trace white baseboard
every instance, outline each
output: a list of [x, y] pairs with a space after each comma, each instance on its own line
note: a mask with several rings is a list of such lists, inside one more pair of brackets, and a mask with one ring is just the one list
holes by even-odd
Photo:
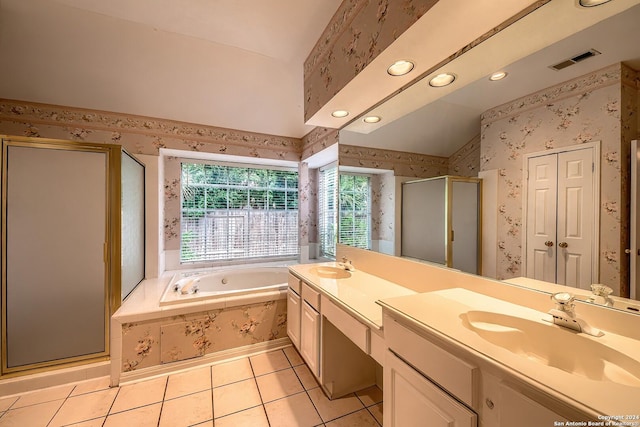
[[70, 383], [83, 381], [107, 376], [109, 375], [110, 361], [104, 361], [59, 369], [0, 380], [0, 396], [4, 397], [7, 396], [41, 389]]

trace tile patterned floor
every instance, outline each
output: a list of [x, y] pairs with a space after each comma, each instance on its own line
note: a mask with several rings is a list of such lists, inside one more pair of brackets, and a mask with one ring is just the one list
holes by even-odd
[[73, 426], [78, 427], [158, 427], [180, 427], [185, 426], [212, 427], [293, 427], [318, 426], [335, 427], [382, 426], [382, 391], [375, 386], [332, 401], [327, 399], [294, 347], [287, 348], [219, 364], [197, 368], [114, 388], [108, 388], [108, 377], [36, 391], [17, 396], [0, 398], [0, 426], [39, 427]]

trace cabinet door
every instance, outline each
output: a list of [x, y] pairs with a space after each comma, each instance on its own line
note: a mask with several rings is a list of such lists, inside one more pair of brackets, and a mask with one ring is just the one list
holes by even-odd
[[431, 427], [477, 427], [477, 415], [451, 397], [387, 349], [384, 368], [384, 427], [402, 427], [423, 426], [427, 425]]
[[532, 400], [515, 390], [504, 384], [500, 384], [500, 425], [505, 426], [516, 425], [520, 427], [530, 427], [562, 425], [568, 421], [565, 418], [548, 409], [539, 403]]
[[320, 314], [311, 307], [307, 302], [303, 300], [302, 305], [301, 318], [300, 351], [302, 356], [315, 376], [319, 378], [320, 374], [319, 369], [319, 353], [320, 331]]
[[301, 299], [299, 295], [294, 292], [291, 288], [289, 288], [287, 298], [287, 333], [292, 342], [297, 349], [300, 350], [301, 313]]

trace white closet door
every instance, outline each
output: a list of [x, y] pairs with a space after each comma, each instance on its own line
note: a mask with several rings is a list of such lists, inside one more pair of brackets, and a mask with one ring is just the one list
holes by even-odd
[[527, 222], [527, 266], [526, 275], [531, 278], [556, 283], [556, 229], [557, 171], [557, 162], [556, 155], [543, 156], [530, 158], [528, 162], [528, 170], [529, 174], [528, 185]]
[[630, 297], [637, 300], [640, 299], [640, 279], [637, 277], [640, 272], [640, 211], [639, 207], [640, 199], [640, 146], [639, 141], [635, 140], [631, 142], [631, 211], [630, 232], [631, 236], [630, 243]]
[[592, 150], [587, 149], [558, 153], [558, 188], [557, 253], [557, 283], [588, 290], [592, 282], [591, 273], [591, 247], [593, 239], [593, 187]]
[[594, 149], [586, 148], [538, 156], [529, 158], [527, 163], [528, 175], [527, 188], [526, 275], [531, 278], [586, 289], [592, 284], [592, 257], [594, 240], [594, 206], [598, 205], [594, 192]]

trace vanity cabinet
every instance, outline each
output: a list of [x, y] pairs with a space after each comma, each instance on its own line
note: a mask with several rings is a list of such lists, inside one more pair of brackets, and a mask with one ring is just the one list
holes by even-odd
[[477, 415], [471, 408], [476, 407], [479, 373], [478, 368], [453, 355], [388, 316], [384, 318], [385, 336], [388, 347], [386, 354], [384, 368], [384, 425], [393, 427], [425, 425], [425, 421], [434, 426], [475, 427], [479, 424]]
[[320, 294], [309, 286], [309, 285], [292, 274], [289, 274], [288, 279], [289, 287], [287, 293], [287, 333], [292, 342], [316, 378], [320, 379], [320, 357], [321, 335]]
[[381, 363], [384, 358], [384, 341], [380, 331], [373, 332], [368, 326], [348, 312], [338, 303], [332, 300], [320, 291], [318, 287], [291, 274], [289, 275], [287, 332], [291, 340], [299, 351], [303, 359], [330, 399], [338, 398], [373, 385], [377, 383], [377, 372], [381, 372], [376, 362]]
[[315, 310], [305, 299], [302, 304], [300, 346], [300, 352], [303, 358], [312, 372], [316, 377], [320, 377], [320, 365], [319, 361], [320, 355], [320, 313]]
[[539, 403], [519, 392], [508, 385], [501, 382], [499, 388], [498, 400], [494, 406], [494, 410], [498, 411], [499, 422], [494, 424], [485, 424], [491, 427], [498, 427], [502, 425], [517, 425], [521, 427], [531, 427], [561, 425], [567, 425], [568, 420]]
[[322, 345], [321, 350], [322, 358], [322, 386], [330, 398], [340, 397], [358, 390], [364, 389], [377, 383], [377, 365], [374, 356], [380, 351], [377, 347], [381, 339], [371, 339], [378, 336], [371, 329], [324, 295], [322, 295]]
[[415, 329], [404, 320], [397, 320], [394, 316], [384, 314], [385, 339], [388, 346], [384, 367], [384, 426], [402, 426], [425, 425], [424, 420], [429, 420], [428, 426], [468, 426], [497, 427], [508, 426], [530, 427], [566, 425], [567, 420], [587, 420], [583, 414], [547, 395], [534, 385], [520, 380], [482, 358], [475, 358], [471, 353], [454, 348], [444, 341]]
[[296, 349], [300, 350], [301, 315], [301, 297], [289, 287], [287, 294], [287, 333]]
[[289, 274], [289, 281], [287, 314], [287, 333], [314, 375], [320, 379], [320, 354], [321, 332], [320, 299], [320, 294], [313, 289], [307, 284], [291, 274]]
[[293, 344], [298, 351], [300, 351], [301, 316], [301, 301], [300, 292], [301, 284], [300, 280], [289, 273], [288, 280], [289, 285], [287, 293], [287, 333]]
[[394, 354], [388, 349], [384, 369], [384, 425], [391, 427], [406, 427], [430, 425], [430, 426], [471, 427], [477, 426], [477, 415], [458, 402], [420, 373]]

